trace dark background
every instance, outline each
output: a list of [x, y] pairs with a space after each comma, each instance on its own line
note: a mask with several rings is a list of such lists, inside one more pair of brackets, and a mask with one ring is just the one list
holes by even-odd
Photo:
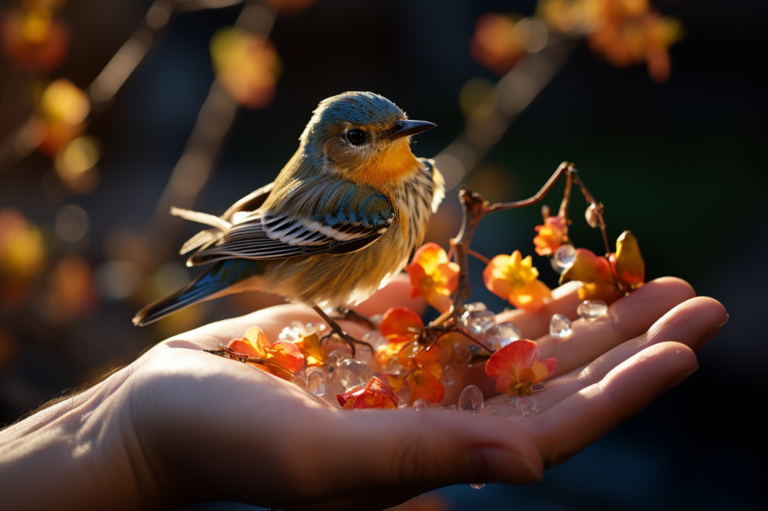
[[[766, 62], [760, 49], [767, 4], [758, 0], [655, 2], [663, 12], [676, 14], [686, 26], [687, 38], [671, 49], [673, 67], [670, 81], [661, 85], [651, 82], [643, 65], [619, 71], [594, 57], [583, 43], [575, 50], [562, 71], [514, 123], [481, 165], [465, 179], [469, 186], [495, 200], [515, 200], [533, 195], [563, 159], [575, 162], [593, 194], [605, 204], [610, 237], [630, 228], [639, 239], [647, 267], [647, 279], [671, 274], [688, 280], [700, 295], [714, 296], [727, 307], [731, 319], [716, 340], [700, 354], [700, 369], [686, 383], [564, 465], [548, 470], [543, 484], [527, 487], [489, 485], [480, 492], [463, 485], [438, 491], [452, 509], [756, 509], [765, 499], [757, 484], [764, 481], [765, 426], [753, 410], [765, 403], [764, 365], [768, 360], [762, 291], [765, 285], [765, 161], [758, 153], [759, 139], [765, 141], [765, 85], [758, 77]], [[248, 191], [270, 182], [297, 147], [297, 139], [319, 100], [346, 90], [372, 90], [394, 101], [413, 118], [434, 121], [440, 128], [419, 136], [414, 153], [433, 157], [459, 133], [465, 123], [457, 102], [462, 85], [471, 77], [497, 78], [471, 58], [468, 47], [477, 17], [487, 11], [533, 13], [534, 1], [365, 1], [320, 0], [298, 17], [278, 17], [271, 35], [284, 66], [275, 99], [266, 109], [239, 113], [212, 178], [194, 208], [218, 214]], [[39, 226], [51, 225], [63, 204], [78, 204], [87, 211], [91, 223], [87, 238], [75, 244], [59, 242], [55, 251], [81, 253], [94, 268], [106, 260], [105, 242], [115, 229], [145, 230], [162, 190], [184, 146], [213, 79], [208, 47], [211, 35], [219, 27], [233, 23], [241, 7], [178, 15], [162, 40], [123, 87], [111, 109], [94, 116], [88, 131], [100, 138], [106, 151], [99, 164], [101, 183], [92, 194], [53, 200], [41, 193], [41, 181], [51, 161], [35, 154], [0, 177], [0, 207], [14, 206]], [[34, 312], [0, 318], [14, 336], [14, 358], [0, 369], [0, 423], [7, 423], [65, 389], [86, 383], [108, 369], [125, 363], [181, 325], [137, 329], [129, 321], [141, 304], [137, 298], [121, 301], [99, 300], [94, 309], [66, 326], [50, 330], [36, 321]], [[72, 0], [63, 13], [74, 29], [69, 59], [53, 76], [66, 76], [83, 88], [92, 80], [141, 20], [150, 2], [131, 0]], [[488, 217], [480, 227], [473, 248], [489, 256], [519, 249], [532, 254], [532, 228], [541, 220], [537, 207]], [[453, 191], [429, 236], [444, 246], [459, 222]], [[249, 311], [249, 302], [232, 300], [199, 310], [195, 317], [205, 322]], [[599, 235], [579, 226], [572, 232], [578, 244], [600, 252]], [[478, 286], [475, 297], [500, 311], [506, 304]], [[549, 285], [556, 284], [544, 258], [533, 258]], [[581, 199], [575, 200], [573, 212], [578, 224]], [[548, 203], [557, 208], [557, 190]]]

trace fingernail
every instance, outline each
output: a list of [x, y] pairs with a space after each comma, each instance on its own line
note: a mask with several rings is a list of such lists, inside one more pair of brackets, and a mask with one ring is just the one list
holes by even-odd
[[700, 364], [696, 364], [698, 365], [692, 370], [681, 374], [664, 387], [664, 389], [660, 392], [662, 393], [666, 392], [672, 389], [680, 384], [684, 381], [690, 376], [698, 370]]
[[695, 350], [698, 351], [704, 348], [719, 332], [728, 321], [730, 316], [727, 314], [726, 320], [712, 328], [705, 338], [701, 340], [699, 344], [696, 346]]
[[470, 474], [473, 482], [498, 482], [521, 483], [534, 483], [543, 480], [543, 473], [527, 458], [509, 450], [496, 447], [480, 447], [472, 450], [470, 457]]
[[699, 367], [699, 364], [697, 364], [697, 366], [692, 370], [688, 372], [682, 373], [681, 376], [686, 377], [690, 376], [691, 375], [697, 371]]

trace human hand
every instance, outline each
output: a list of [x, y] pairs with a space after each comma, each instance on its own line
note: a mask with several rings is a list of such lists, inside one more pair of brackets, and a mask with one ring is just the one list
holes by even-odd
[[[695, 352], [714, 337], [727, 317], [721, 304], [709, 298], [696, 298], [690, 286], [677, 279], [658, 279], [611, 305], [608, 317], [592, 322], [574, 321], [573, 334], [564, 340], [547, 336], [550, 315], [559, 311], [574, 318], [577, 300], [574, 284], [555, 290], [555, 300], [539, 315], [515, 310], [499, 318], [516, 322], [525, 337], [537, 340], [542, 357], [558, 357], [558, 372], [535, 397], [541, 413], [528, 418], [517, 416], [503, 418], [438, 411], [388, 410], [342, 411], [284, 381], [252, 367], [203, 352], [242, 335], [247, 328], [258, 324], [272, 341], [291, 320], [318, 321], [311, 309], [290, 305], [267, 309], [244, 317], [209, 325], [161, 343], [128, 367], [78, 397], [76, 416], [86, 414], [79, 429], [87, 432], [102, 469], [97, 479], [110, 490], [103, 498], [121, 497], [113, 507], [169, 507], [197, 501], [233, 500], [288, 509], [382, 509], [439, 486], [463, 482], [494, 482], [528, 483], [540, 480], [543, 468], [564, 461], [648, 405], [660, 393], [680, 383], [696, 366]], [[388, 289], [389, 298], [375, 297], [368, 307], [387, 300], [378, 311], [390, 307], [394, 288]], [[493, 388], [480, 369], [467, 377]], [[350, 333], [359, 337], [364, 331], [358, 325], [344, 324]], [[467, 381], [454, 385], [459, 391]]]

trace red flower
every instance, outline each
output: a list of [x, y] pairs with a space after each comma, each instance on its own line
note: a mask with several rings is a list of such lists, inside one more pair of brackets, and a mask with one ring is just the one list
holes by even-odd
[[397, 409], [398, 405], [398, 399], [392, 390], [381, 380], [374, 376], [367, 385], [354, 387], [342, 394], [337, 396], [338, 401], [343, 408], [348, 409]]
[[531, 392], [531, 387], [543, 381], [554, 374], [557, 362], [556, 358], [548, 358], [541, 361], [536, 360], [537, 344], [529, 340], [518, 340], [506, 346], [492, 355], [486, 363], [486, 373], [492, 378], [496, 379], [496, 391], [519, 396], [528, 396]]

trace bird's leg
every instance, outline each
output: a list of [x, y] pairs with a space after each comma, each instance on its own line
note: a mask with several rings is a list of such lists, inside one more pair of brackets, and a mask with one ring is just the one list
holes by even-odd
[[368, 317], [358, 313], [351, 309], [347, 309], [339, 307], [335, 312], [334, 319], [341, 319], [358, 322], [357, 323], [367, 327], [372, 330], [374, 330], [375, 326], [372, 321]]
[[324, 312], [320, 307], [314, 306], [313, 308], [331, 328], [331, 332], [321, 338], [321, 342], [335, 335], [342, 341], [348, 344], [352, 352], [352, 356], [354, 357], [356, 351], [355, 344], [360, 344], [370, 348], [372, 355], [374, 351], [372, 345], [366, 342], [358, 340], [343, 331], [338, 323]]

